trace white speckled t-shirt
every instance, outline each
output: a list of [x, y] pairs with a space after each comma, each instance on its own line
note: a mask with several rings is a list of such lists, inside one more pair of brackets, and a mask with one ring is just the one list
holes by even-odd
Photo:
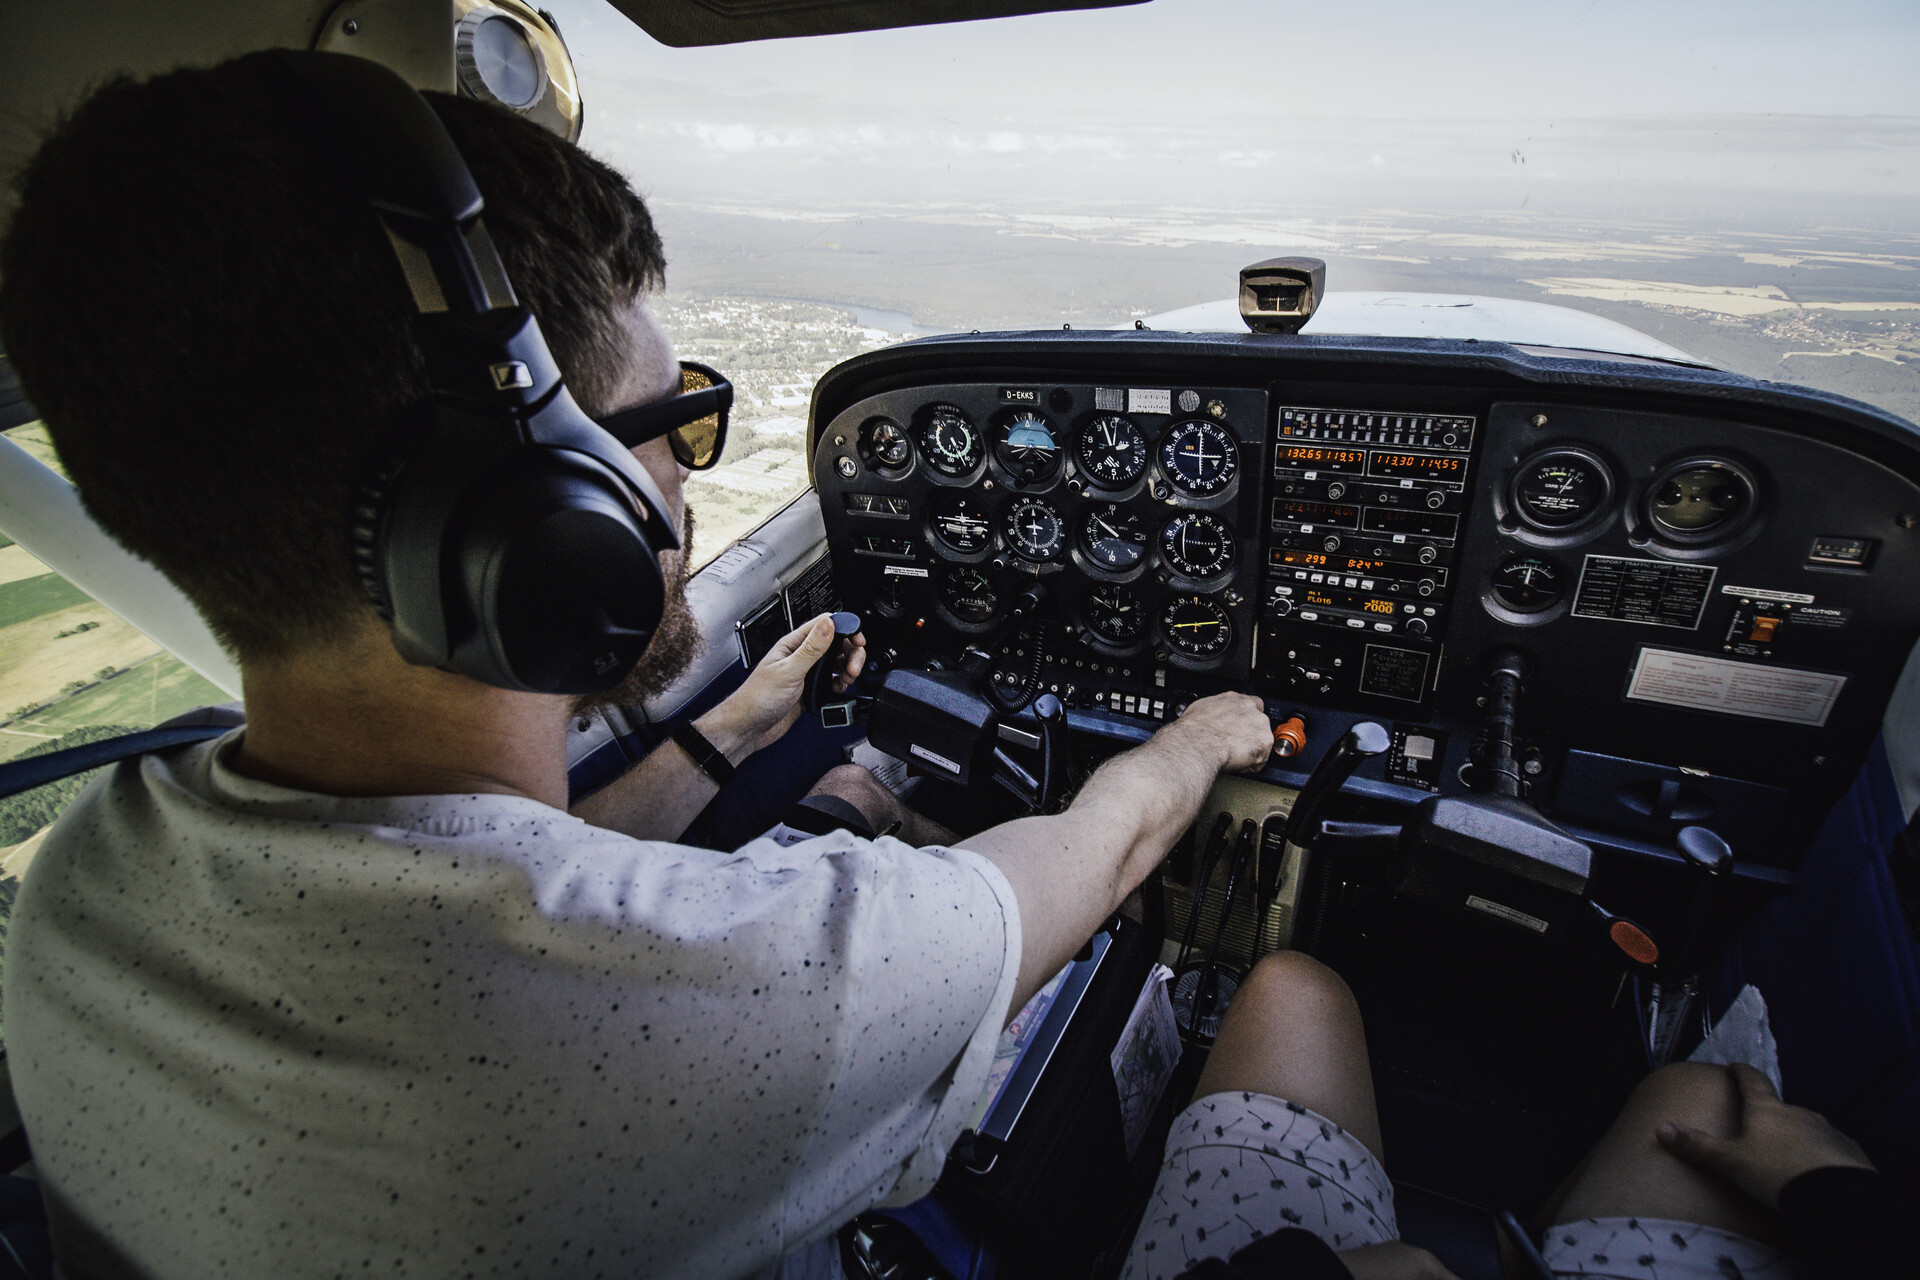
[[525, 798], [491, 795], [340, 799], [244, 779], [224, 765], [239, 733], [109, 768], [64, 815], [30, 868], [13, 914], [5, 968], [6, 1051], [40, 1171], [84, 1220], [156, 1277], [367, 1275], [732, 1277], [754, 1273], [874, 1203], [909, 1201], [929, 1189], [984, 1083], [1019, 965], [1018, 909], [1006, 880], [979, 855], [834, 834], [783, 849], [763, 838], [731, 854], [627, 838]]

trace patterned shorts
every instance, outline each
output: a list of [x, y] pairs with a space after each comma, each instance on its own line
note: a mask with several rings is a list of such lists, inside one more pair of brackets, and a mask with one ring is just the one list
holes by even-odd
[[1313, 1110], [1263, 1093], [1219, 1093], [1198, 1099], [1174, 1120], [1161, 1173], [1132, 1246], [1121, 1280], [1169, 1280], [1205, 1257], [1225, 1257], [1264, 1235], [1290, 1227], [1306, 1227], [1339, 1251], [1398, 1238], [1391, 1183], [1376, 1157], [1355, 1137]]
[[1608, 1280], [1792, 1280], [1800, 1274], [1786, 1254], [1766, 1244], [1716, 1228], [1689, 1223], [1645, 1218], [1588, 1219], [1549, 1228], [1542, 1245], [1542, 1255], [1556, 1277], [1593, 1277]]

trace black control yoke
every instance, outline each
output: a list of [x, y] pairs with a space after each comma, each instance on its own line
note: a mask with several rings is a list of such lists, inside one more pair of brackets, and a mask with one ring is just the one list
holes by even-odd
[[1364, 721], [1356, 724], [1322, 756], [1291, 809], [1287, 833], [1288, 842], [1310, 848], [1318, 837], [1327, 808], [1357, 768], [1368, 759], [1384, 754], [1391, 745], [1390, 735], [1379, 723]]

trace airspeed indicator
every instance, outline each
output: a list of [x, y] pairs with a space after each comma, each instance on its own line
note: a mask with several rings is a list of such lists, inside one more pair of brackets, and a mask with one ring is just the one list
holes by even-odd
[[919, 442], [922, 454], [936, 470], [950, 477], [964, 477], [978, 466], [984, 455], [984, 445], [981, 435], [962, 411], [951, 405], [937, 404], [931, 407], [919, 432]]

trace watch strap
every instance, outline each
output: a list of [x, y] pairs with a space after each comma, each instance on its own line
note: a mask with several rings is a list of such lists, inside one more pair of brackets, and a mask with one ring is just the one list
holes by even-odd
[[672, 731], [671, 739], [688, 753], [697, 765], [717, 786], [725, 787], [735, 775], [735, 768], [722, 751], [716, 747], [688, 721]]

